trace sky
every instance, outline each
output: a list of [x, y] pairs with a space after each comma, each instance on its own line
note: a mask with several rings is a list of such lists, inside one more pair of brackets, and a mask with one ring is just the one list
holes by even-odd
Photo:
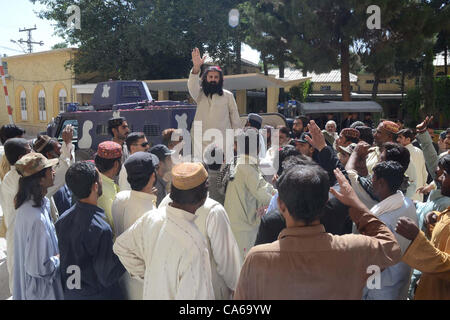
[[[10, 41], [12, 39], [16, 41], [20, 39], [27, 40], [28, 32], [19, 32], [19, 29], [32, 28], [36, 25], [37, 30], [32, 31], [32, 41], [38, 42], [43, 41], [43, 46], [33, 44], [33, 52], [37, 52], [50, 50], [53, 45], [64, 41], [54, 34], [54, 29], [53, 25], [57, 24], [53, 21], [45, 20], [38, 18], [35, 12], [42, 10], [45, 7], [37, 3], [33, 4], [28, 0], [0, 0], [0, 53], [3, 57], [4, 53], [9, 56], [23, 54], [27, 49], [27, 45], [14, 43]], [[259, 62], [259, 52], [244, 44], [242, 47], [242, 58], [257, 63]]]

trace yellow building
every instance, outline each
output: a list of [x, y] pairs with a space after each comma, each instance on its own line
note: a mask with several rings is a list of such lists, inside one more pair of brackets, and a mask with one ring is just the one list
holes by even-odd
[[[401, 93], [401, 76], [392, 76], [392, 77], [380, 79], [378, 87], [378, 93]], [[374, 80], [374, 74], [369, 74], [362, 73], [358, 75], [357, 87], [357, 92], [364, 93], [371, 93], [373, 88]], [[404, 91], [405, 93], [410, 89], [414, 88], [416, 84], [416, 78], [405, 78], [405, 87]]]
[[[40, 132], [46, 130], [47, 124], [53, 117], [57, 116], [59, 112], [64, 110], [64, 104], [67, 102], [76, 102], [77, 98], [72, 87], [75, 83], [75, 77], [73, 72], [65, 68], [65, 63], [72, 58], [77, 49], [65, 48], [48, 51], [26, 54], [2, 58], [3, 62], [6, 67], [6, 81], [8, 89], [11, 106], [13, 110], [13, 119], [16, 124], [26, 129], [28, 135], [35, 135]], [[0, 96], [0, 126], [9, 122], [5, 101], [4, 93], [2, 89]]]

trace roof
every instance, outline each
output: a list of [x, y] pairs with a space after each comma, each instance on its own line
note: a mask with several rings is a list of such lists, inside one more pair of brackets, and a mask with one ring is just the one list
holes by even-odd
[[8, 60], [16, 58], [21, 58], [29, 56], [33, 56], [49, 54], [53, 54], [57, 52], [62, 52], [66, 51], [75, 52], [79, 49], [75, 48], [59, 48], [61, 49], [56, 49], [38, 52], [29, 53], [23, 54], [14, 55], [12, 56], [8, 56], [1, 59], [6, 60]]
[[[280, 88], [295, 85], [301, 82], [305, 81], [309, 78], [291, 80], [283, 79], [277, 79], [271, 76], [267, 76], [257, 73], [251, 73], [247, 74], [243, 74], [224, 76], [224, 88], [228, 90], [242, 90], [257, 89], [273, 87]], [[188, 92], [187, 83], [187, 79], [175, 79], [173, 80], [148, 80], [146, 81], [150, 90], [156, 91], [159, 90]]]
[[[437, 54], [433, 62], [433, 65], [436, 66], [444, 66], [445, 64], [445, 54], [446, 53], [442, 52], [438, 54]], [[447, 57], [447, 64], [450, 64], [450, 52], [449, 50]]]
[[[308, 80], [309, 78], [294, 80], [277, 79], [271, 76], [267, 76], [257, 73], [251, 73], [249, 74], [230, 75], [224, 77], [224, 88], [228, 90], [245, 90], [267, 88], [271, 87], [280, 88], [290, 86], [297, 85], [301, 82]], [[187, 83], [188, 79], [170, 79], [166, 80], [144, 80], [147, 84], [149, 89], [153, 91], [174, 91], [187, 92], [188, 90]], [[93, 94], [96, 84], [77, 84], [72, 87], [76, 89], [78, 94]]]
[[383, 112], [382, 106], [377, 103], [373, 101], [353, 101], [349, 102], [343, 101], [329, 101], [325, 102], [301, 103], [300, 106], [300, 114], [323, 113], [327, 113], [350, 112]]
[[[313, 72], [308, 72], [306, 77], [310, 77], [312, 82], [321, 83], [341, 83], [341, 70], [333, 70], [327, 73], [317, 74]], [[289, 68], [285, 68], [284, 73], [285, 71], [285, 77], [282, 79], [295, 80], [302, 79], [306, 78], [303, 75], [302, 70], [298, 69]], [[268, 71], [269, 75], [273, 75], [277, 78], [279, 78], [279, 68], [273, 68]], [[350, 82], [358, 82], [358, 77], [350, 72]]]

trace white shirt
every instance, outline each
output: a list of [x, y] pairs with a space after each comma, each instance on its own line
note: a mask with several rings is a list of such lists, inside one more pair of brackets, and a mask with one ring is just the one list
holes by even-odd
[[18, 187], [20, 176], [15, 168], [15, 166], [11, 166], [10, 170], [5, 176], [0, 186], [1, 198], [2, 203], [1, 204], [3, 212], [3, 217], [7, 229], [6, 233], [7, 255], [7, 264], [9, 276], [9, 286], [12, 295], [13, 288], [13, 284], [14, 276], [13, 278], [14, 262], [14, 230], [16, 214], [16, 210], [14, 206], [14, 199], [18, 191]]
[[196, 216], [188, 212], [169, 206], [161, 209], [149, 211], [127, 230], [117, 238], [113, 248], [114, 251], [130, 274], [144, 279], [144, 288], [143, 299], [156, 299], [171, 300], [176, 299], [197, 300], [214, 299], [208, 251], [205, 239], [198, 229], [194, 222]]
[[61, 148], [61, 153], [58, 164], [54, 167], [55, 171], [55, 176], [53, 186], [49, 187], [47, 191], [47, 198], [51, 198], [60, 188], [64, 186], [65, 182], [65, 175], [68, 169], [75, 161], [74, 147], [72, 143], [68, 144], [65, 142], [63, 142]]
[[128, 182], [127, 177], [127, 173], [126, 169], [124, 165], [123, 164], [119, 174], [119, 181], [118, 179], [119, 189], [120, 191], [131, 190], [131, 186]]
[[[211, 267], [212, 283], [216, 300], [227, 300], [231, 299], [231, 293], [235, 290], [238, 280], [242, 263], [237, 243], [231, 229], [229, 220], [226, 212], [223, 206], [216, 201], [208, 197], [204, 205], [195, 212], [196, 217], [195, 222], [201, 233], [206, 237], [209, 254]], [[166, 207], [171, 202], [170, 195], [168, 195], [160, 202], [159, 209]]]
[[[5, 222], [6, 229], [7, 259], [7, 264], [9, 275], [9, 282], [11, 294], [13, 293], [13, 288], [14, 254], [14, 230], [17, 211], [15, 208], [15, 198], [19, 188], [19, 182], [20, 176], [15, 167], [12, 165], [10, 171], [5, 175], [4, 179], [0, 185], [0, 192], [1, 194], [0, 199], [3, 212], [3, 218]], [[57, 220], [59, 216], [53, 197], [49, 197], [50, 205], [50, 213], [53, 223]]]
[[[426, 185], [428, 174], [426, 167], [423, 151], [409, 143], [406, 147], [410, 153], [410, 166], [412, 162], [415, 168], [416, 176], [416, 188], [422, 187]], [[423, 200], [423, 194], [420, 194], [416, 192], [410, 199], [415, 200], [422, 202]]]
[[[236, 102], [233, 95], [230, 91], [224, 89], [222, 96], [215, 94], [211, 96], [206, 96], [201, 88], [199, 74], [193, 74], [190, 71], [188, 82], [188, 89], [191, 96], [197, 103], [197, 107], [191, 134], [195, 144], [198, 148], [202, 147], [200, 157], [211, 142], [202, 139], [204, 133], [209, 129], [218, 129], [221, 133], [224, 140], [226, 136], [226, 129], [235, 129], [242, 128]], [[200, 134], [198, 137], [201, 139], [196, 139], [196, 135], [194, 133], [197, 129]], [[226, 150], [224, 143], [222, 141], [222, 149]], [[191, 153], [195, 156], [195, 149]], [[233, 140], [227, 143], [233, 144]], [[200, 121], [201, 123], [201, 130], [200, 130]]]
[[[151, 194], [132, 190], [126, 190], [118, 193], [112, 205], [112, 215], [117, 237], [131, 226], [141, 217], [147, 212], [154, 209], [156, 204], [156, 196]], [[143, 296], [143, 281], [137, 277], [133, 278], [126, 272], [120, 281], [125, 289], [128, 300], [142, 300]]]
[[112, 205], [112, 215], [117, 236], [121, 234], [131, 226], [141, 217], [147, 212], [156, 208], [156, 197], [155, 195], [133, 190], [126, 190], [118, 193]]

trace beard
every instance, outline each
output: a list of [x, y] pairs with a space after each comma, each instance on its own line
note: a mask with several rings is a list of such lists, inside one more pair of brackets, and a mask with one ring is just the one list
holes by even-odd
[[298, 139], [300, 139], [303, 132], [304, 131], [300, 131], [294, 130], [292, 131], [293, 137], [293, 138]]
[[211, 96], [211, 98], [213, 94], [217, 94], [221, 96], [223, 95], [223, 80], [220, 80], [219, 83], [215, 82], [216, 81], [210, 82], [209, 82], [205, 79], [203, 80], [202, 81], [202, 88], [206, 96]]

